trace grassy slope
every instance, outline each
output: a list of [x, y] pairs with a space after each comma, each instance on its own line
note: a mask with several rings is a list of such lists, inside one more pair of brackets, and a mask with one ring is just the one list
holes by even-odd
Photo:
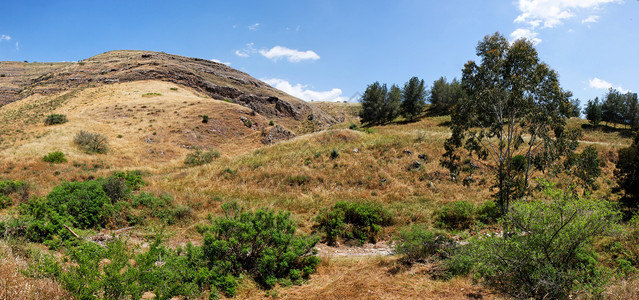
[[[145, 178], [149, 183], [148, 190], [173, 194], [176, 202], [194, 207], [195, 219], [170, 228], [173, 245], [200, 239], [193, 226], [208, 214], [219, 214], [222, 201], [233, 200], [251, 208], [266, 207], [291, 210], [302, 231], [308, 232], [318, 211], [340, 200], [369, 200], [385, 204], [397, 218], [399, 224], [385, 232], [387, 238], [396, 230], [411, 223], [431, 223], [433, 211], [444, 203], [460, 199], [480, 203], [490, 198], [489, 184], [477, 184], [467, 188], [449, 180], [446, 170], [439, 166], [444, 140], [449, 136], [448, 117], [429, 117], [415, 123], [391, 125], [373, 128], [373, 134], [347, 129], [357, 108], [351, 104], [316, 104], [337, 118], [344, 112], [345, 122], [327, 131], [301, 136], [289, 141], [263, 147], [259, 141], [261, 131], [242, 126], [240, 116], [250, 117], [246, 108], [206, 97], [189, 89], [163, 82], [145, 81], [90, 88], [55, 97], [33, 97], [0, 108], [0, 131], [2, 135], [0, 170], [5, 178], [26, 180], [34, 186], [33, 193], [43, 195], [61, 181], [103, 176], [115, 170], [142, 169], [151, 173]], [[327, 257], [306, 285], [279, 289], [280, 294], [295, 298], [366, 298], [377, 299], [417, 297], [458, 299], [477, 293], [494, 298], [464, 278], [445, 282], [428, 279], [429, 265], [396, 272], [395, 257]], [[110, 141], [111, 151], [105, 155], [88, 155], [78, 150], [72, 143], [73, 135], [81, 129], [105, 134]], [[595, 146], [606, 158], [615, 159], [609, 149], [630, 145], [630, 139], [615, 132], [587, 131], [583, 140]], [[212, 147], [221, 151], [223, 157], [206, 166], [185, 169], [182, 162], [188, 150], [181, 145]], [[40, 161], [43, 155], [56, 150], [64, 151], [70, 161], [57, 166]], [[53, 112], [67, 114], [69, 123], [46, 127], [41, 124], [45, 116]], [[613, 163], [607, 162], [599, 182], [602, 187], [597, 193], [605, 193], [611, 185]], [[240, 297], [261, 297], [265, 294], [247, 281], [241, 288]], [[423, 153], [429, 157], [423, 168], [412, 170], [407, 169]], [[12, 255], [1, 248], [0, 258], [11, 261]], [[201, 123], [200, 114], [208, 114], [211, 120], [207, 125]], [[570, 120], [569, 126], [582, 126], [583, 120]], [[264, 119], [256, 119], [259, 128], [269, 122]], [[335, 149], [340, 155], [333, 160], [329, 154]], [[143, 97], [148, 93], [160, 93], [160, 96]], [[0, 215], [11, 212], [5, 209]], [[142, 228], [137, 235], [145, 234]]]

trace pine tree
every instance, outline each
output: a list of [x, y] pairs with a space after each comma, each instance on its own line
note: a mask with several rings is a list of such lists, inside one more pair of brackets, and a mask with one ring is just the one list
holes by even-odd
[[403, 91], [403, 100], [401, 106], [402, 116], [412, 121], [418, 116], [421, 115], [426, 105], [426, 91], [425, 89], [424, 80], [420, 80], [416, 77], [412, 77], [404, 86]]

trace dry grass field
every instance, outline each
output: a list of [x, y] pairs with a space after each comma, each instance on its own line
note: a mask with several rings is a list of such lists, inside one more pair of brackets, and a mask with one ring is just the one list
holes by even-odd
[[[191, 88], [172, 83], [146, 80], [77, 89], [49, 96], [37, 95], [0, 107], [0, 178], [28, 181], [31, 195], [45, 195], [59, 182], [103, 177], [120, 170], [143, 170], [146, 183], [144, 190], [172, 195], [175, 202], [192, 208], [193, 214], [188, 220], [168, 227], [169, 245], [178, 246], [190, 241], [199, 244], [201, 237], [193, 228], [208, 215], [220, 215], [222, 202], [235, 201], [248, 208], [270, 208], [290, 211], [300, 230], [309, 234], [318, 210], [330, 207], [338, 201], [371, 201], [383, 205], [395, 216], [396, 224], [384, 231], [380, 243], [386, 244], [399, 229], [415, 223], [433, 225], [433, 212], [447, 202], [459, 200], [480, 204], [491, 198], [490, 173], [480, 169], [476, 176], [487, 179], [467, 187], [450, 180], [447, 170], [440, 166], [444, 140], [449, 136], [448, 117], [426, 117], [414, 123], [394, 124], [361, 130], [350, 125], [362, 126], [357, 121], [357, 104], [313, 103], [341, 122], [326, 130], [297, 136], [290, 140], [270, 145], [262, 144], [262, 130], [279, 121], [252, 114], [249, 108], [210, 97]], [[502, 297], [473, 284], [472, 278], [458, 278], [446, 281], [431, 276], [437, 265], [420, 263], [412, 267], [402, 266], [393, 255], [334, 256], [329, 252], [320, 252], [323, 260], [315, 274], [303, 286], [279, 287], [268, 293], [277, 297], [295, 299], [497, 299]], [[28, 258], [15, 252], [5, 241], [0, 246], [0, 299], [64, 299], [68, 296], [53, 280], [27, 277], [20, 272]], [[618, 131], [607, 132], [587, 129], [580, 147], [593, 144], [605, 160], [597, 194], [602, 194], [613, 185], [614, 154], [617, 149], [630, 145], [631, 139]], [[87, 154], [74, 145], [74, 136], [81, 131], [98, 133], [108, 137], [109, 151], [105, 154]], [[196, 147], [218, 150], [222, 155], [208, 164], [195, 167], [185, 167], [184, 158]], [[263, 298], [267, 293], [249, 280], [242, 280], [237, 298]], [[611, 295], [633, 295], [637, 283], [623, 282], [610, 287]], [[63, 151], [68, 161], [59, 165], [42, 161], [42, 156], [55, 151]], [[44, 118], [51, 113], [66, 114], [69, 122], [45, 127]], [[147, 228], [136, 228], [130, 232], [133, 241], [144, 242], [143, 238], [149, 235]], [[570, 119], [569, 127], [583, 127], [585, 120]], [[0, 209], [0, 217], [17, 213], [14, 208]], [[241, 117], [251, 119], [251, 128], [242, 121]], [[202, 115], [209, 115], [209, 123], [202, 123]], [[462, 237], [470, 232], [459, 232]]]

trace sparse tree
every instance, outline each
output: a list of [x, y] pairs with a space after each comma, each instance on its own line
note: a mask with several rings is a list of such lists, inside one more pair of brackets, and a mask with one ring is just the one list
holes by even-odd
[[624, 196], [622, 199], [622, 203], [633, 211], [636, 210], [639, 205], [639, 134], [637, 134], [631, 146], [626, 148], [619, 149], [619, 158], [616, 166], [615, 175], [618, 185], [624, 192]]
[[576, 99], [571, 100], [571, 109], [569, 117], [574, 117], [579, 118], [581, 114], [581, 107], [580, 109], [581, 102], [578, 98], [574, 98]]
[[383, 120], [386, 122], [390, 122], [397, 118], [400, 114], [400, 109], [402, 98], [402, 90], [396, 85], [392, 85], [390, 89], [385, 98], [384, 105], [384, 116]]
[[422, 114], [424, 109], [426, 105], [426, 91], [424, 81], [416, 77], [412, 77], [404, 86], [403, 91], [403, 100], [401, 106], [401, 114], [406, 118], [412, 121], [418, 116]]
[[[451, 118], [452, 135], [445, 143], [445, 152], [442, 164], [450, 169], [452, 177], [459, 173], [462, 155], [466, 155], [482, 164], [488, 165], [487, 169], [495, 172], [495, 186], [498, 190], [497, 195], [497, 202], [503, 214], [507, 213], [512, 200], [522, 195], [521, 191], [527, 191], [532, 166], [544, 170], [559, 158], [574, 150], [578, 133], [565, 130], [565, 121], [570, 112], [571, 104], [569, 100], [571, 94], [560, 87], [557, 73], [539, 60], [537, 53], [531, 41], [521, 39], [510, 44], [506, 38], [498, 32], [479, 41], [476, 51], [482, 62], [478, 65], [473, 61], [467, 62], [463, 70], [462, 85], [467, 96], [462, 98], [454, 108]], [[513, 161], [514, 156], [519, 159], [523, 156], [522, 176], [515, 176], [520, 171]]]

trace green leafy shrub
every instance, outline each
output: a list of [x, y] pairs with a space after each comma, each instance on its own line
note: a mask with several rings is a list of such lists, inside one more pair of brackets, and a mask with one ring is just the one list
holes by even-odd
[[478, 274], [485, 285], [517, 298], [535, 298], [566, 299], [571, 295], [587, 292], [596, 296], [603, 292], [606, 280], [605, 273], [597, 261], [597, 256], [592, 250], [592, 242], [594, 238], [616, 231], [616, 223], [619, 219], [618, 213], [612, 210], [608, 202], [589, 198], [577, 198], [571, 193], [548, 189], [547, 193], [553, 201], [548, 202], [536, 201], [520, 201], [515, 203], [508, 214], [502, 218], [503, 226], [510, 231], [503, 237], [496, 235], [480, 237], [471, 242], [472, 253], [475, 260]]
[[337, 158], [338, 156], [339, 158], [339, 152], [335, 149], [333, 149], [330, 154], [330, 158], [333, 160]]
[[235, 203], [225, 203], [223, 207], [225, 216], [215, 219], [210, 226], [201, 226], [200, 231], [205, 235], [202, 248], [210, 270], [216, 270], [237, 276], [243, 272], [248, 272], [261, 285], [265, 287], [272, 287], [279, 281], [287, 279], [295, 282], [299, 282], [314, 272], [319, 260], [313, 249], [319, 239], [315, 237], [295, 236], [296, 227], [288, 212], [276, 212], [266, 209], [254, 211], [245, 211]]
[[142, 97], [151, 97], [160, 96], [163, 94], [154, 92], [150, 92], [148, 93], [142, 94]]
[[209, 116], [207, 115], [203, 115], [201, 116], [202, 118], [202, 123], [208, 123], [209, 119]]
[[501, 215], [501, 210], [494, 201], [487, 201], [480, 205], [477, 209], [476, 214], [477, 212], [477, 219], [481, 222], [485, 224], [492, 224], [496, 222]]
[[393, 223], [393, 219], [390, 213], [385, 209], [382, 206], [368, 202], [362, 203], [339, 201], [329, 210], [322, 209], [314, 221], [316, 222], [315, 229], [323, 233], [328, 244], [334, 246], [339, 236], [348, 240], [355, 240], [361, 243], [368, 241], [375, 243], [378, 235], [383, 226], [388, 226]]
[[185, 159], [185, 165], [190, 166], [197, 166], [206, 164], [212, 162], [214, 158], [219, 158], [221, 153], [215, 150], [203, 151], [200, 149], [196, 149], [194, 152], [188, 153]]
[[107, 138], [103, 135], [96, 133], [92, 133], [84, 131], [81, 131], [75, 135], [74, 139], [74, 143], [83, 150], [88, 153], [94, 153], [103, 154], [108, 152], [108, 142]]
[[157, 197], [150, 193], [142, 192], [133, 198], [131, 202], [132, 207], [142, 210], [142, 215], [150, 216], [160, 220], [167, 224], [171, 225], [180, 220], [186, 219], [192, 215], [192, 210], [190, 207], [179, 205], [175, 205], [171, 196], [167, 194]]
[[43, 161], [51, 163], [63, 163], [67, 161], [63, 152], [59, 151], [57, 151], [49, 153], [43, 157]]
[[13, 203], [13, 199], [6, 195], [0, 195], [0, 209], [3, 209], [8, 207], [12, 205]]
[[403, 255], [402, 260], [409, 263], [428, 260], [432, 257], [439, 256], [448, 257], [447, 251], [451, 250], [454, 246], [455, 242], [443, 233], [434, 232], [429, 230], [423, 226], [414, 225], [407, 229], [400, 231], [399, 236], [395, 238], [396, 243], [393, 248], [397, 254]]
[[68, 122], [66, 115], [60, 114], [51, 114], [45, 119], [44, 124], [48, 126], [51, 125], [62, 124]]
[[459, 201], [449, 202], [436, 212], [436, 223], [439, 227], [448, 229], [463, 230], [468, 229], [475, 224], [475, 208], [473, 204], [466, 201], [461, 200]]

